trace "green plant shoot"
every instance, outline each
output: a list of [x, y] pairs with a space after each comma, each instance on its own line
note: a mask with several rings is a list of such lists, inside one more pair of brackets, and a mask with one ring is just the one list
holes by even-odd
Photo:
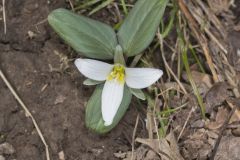
[[[132, 10], [130, 11], [120, 27], [118, 32], [116, 33], [113, 28], [106, 24], [100, 22], [74, 13], [65, 9], [55, 9], [48, 17], [48, 21], [51, 26], [61, 38], [77, 52], [81, 55], [87, 57], [86, 59], [80, 58], [75, 60], [75, 64], [77, 68], [84, 76], [88, 78], [84, 83], [88, 85], [98, 85], [90, 98], [86, 107], [86, 115], [85, 119], [87, 127], [96, 132], [102, 134], [108, 132], [115, 127], [124, 115], [131, 101], [132, 94], [143, 100], [145, 99], [144, 93], [140, 89], [146, 88], [154, 83], [162, 76], [163, 72], [159, 69], [147, 68], [130, 68], [126, 66], [126, 63], [124, 58], [138, 55], [146, 49], [153, 39], [167, 4], [169, 0], [138, 0]], [[113, 60], [113, 65], [93, 59], [108, 60]]]

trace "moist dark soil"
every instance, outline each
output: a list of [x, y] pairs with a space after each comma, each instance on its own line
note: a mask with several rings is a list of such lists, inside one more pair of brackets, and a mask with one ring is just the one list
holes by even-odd
[[[74, 66], [70, 59], [76, 57], [76, 53], [66, 46], [49, 26], [46, 19], [48, 14], [54, 9], [62, 7], [65, 8], [69, 5], [65, 0], [6, 0], [7, 26], [7, 34], [4, 36], [3, 25], [3, 20], [0, 21], [0, 65], [7, 77], [29, 109], [38, 123], [49, 146], [51, 158], [54, 160], [59, 160], [59, 154], [64, 153], [66, 160], [71, 160], [116, 159], [113, 154], [119, 151], [127, 151], [131, 150], [131, 138], [135, 122], [137, 112], [132, 104], [128, 112], [119, 125], [108, 134], [104, 135], [98, 135], [88, 130], [85, 126], [84, 118], [85, 114], [85, 105], [94, 88], [81, 85], [84, 79]], [[12, 145], [15, 150], [13, 154], [3, 156], [8, 160], [42, 160], [46, 159], [45, 154], [45, 149], [30, 118], [26, 116], [24, 111], [14, 98], [4, 83], [0, 79], [0, 144], [6, 142]]]

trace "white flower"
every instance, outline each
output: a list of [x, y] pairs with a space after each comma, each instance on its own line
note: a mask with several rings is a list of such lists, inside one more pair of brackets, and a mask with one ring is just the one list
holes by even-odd
[[145, 88], [149, 86], [155, 82], [162, 76], [163, 72], [159, 69], [145, 68], [128, 68], [120, 64], [115, 64], [113, 65], [99, 61], [90, 59], [82, 59], [80, 58], [75, 60], [75, 64], [80, 72], [85, 76], [93, 80], [100, 81], [105, 81], [102, 93], [101, 106], [102, 114], [105, 126], [111, 125], [119, 107], [122, 101], [125, 81], [128, 88], [140, 89]]

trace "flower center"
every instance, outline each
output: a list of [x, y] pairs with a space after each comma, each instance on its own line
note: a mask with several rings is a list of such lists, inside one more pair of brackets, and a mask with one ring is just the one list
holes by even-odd
[[112, 70], [109, 75], [108, 74], [107, 80], [116, 80], [120, 83], [124, 83], [125, 81], [125, 67], [123, 65], [119, 64], [115, 64]]

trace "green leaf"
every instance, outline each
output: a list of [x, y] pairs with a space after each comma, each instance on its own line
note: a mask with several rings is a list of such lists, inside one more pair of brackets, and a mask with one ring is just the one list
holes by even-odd
[[112, 125], [108, 126], [104, 126], [104, 121], [102, 117], [101, 108], [101, 97], [103, 86], [104, 85], [98, 85], [95, 90], [93, 94], [88, 102], [86, 109], [86, 116], [85, 118], [86, 126], [92, 130], [100, 134], [106, 133], [110, 131], [111, 129], [115, 127], [124, 115], [131, 101], [132, 95], [128, 87], [125, 85], [124, 91], [123, 100], [121, 104], [113, 121]]
[[111, 3], [114, 1], [112, 0], [107, 0], [103, 2], [101, 3], [103, 4], [101, 4], [92, 10], [88, 15], [91, 15], [100, 10], [106, 7]]
[[169, 0], [138, 0], [133, 8], [130, 12], [127, 17], [124, 21], [117, 35], [118, 36], [118, 40], [123, 49], [125, 54], [129, 57], [134, 56], [140, 53], [145, 49], [146, 49], [153, 39], [159, 25], [167, 4]]
[[[102, 0], [88, 0], [85, 2], [83, 2], [83, 4], [76, 7], [73, 9], [78, 10], [83, 9], [96, 4], [97, 3], [101, 1]], [[81, 1], [82, 1], [83, 0], [81, 0]]]
[[131, 93], [138, 98], [142, 100], [146, 100], [146, 99], [145, 95], [141, 89], [136, 89], [130, 88]]
[[90, 79], [85, 79], [87, 80], [84, 80], [83, 84], [89, 86], [95, 85], [105, 82], [103, 81], [98, 81]]
[[116, 35], [113, 29], [109, 26], [105, 24], [74, 13], [65, 9], [55, 9], [48, 17], [48, 21], [51, 26], [58, 34], [62, 38], [74, 49], [81, 54], [90, 58], [105, 59], [113, 59], [114, 50], [117, 45], [117, 40]]
[[117, 63], [121, 64], [125, 66], [126, 65], [125, 60], [123, 55], [123, 51], [120, 45], [117, 45], [115, 50], [114, 57], [114, 63], [116, 64]]

